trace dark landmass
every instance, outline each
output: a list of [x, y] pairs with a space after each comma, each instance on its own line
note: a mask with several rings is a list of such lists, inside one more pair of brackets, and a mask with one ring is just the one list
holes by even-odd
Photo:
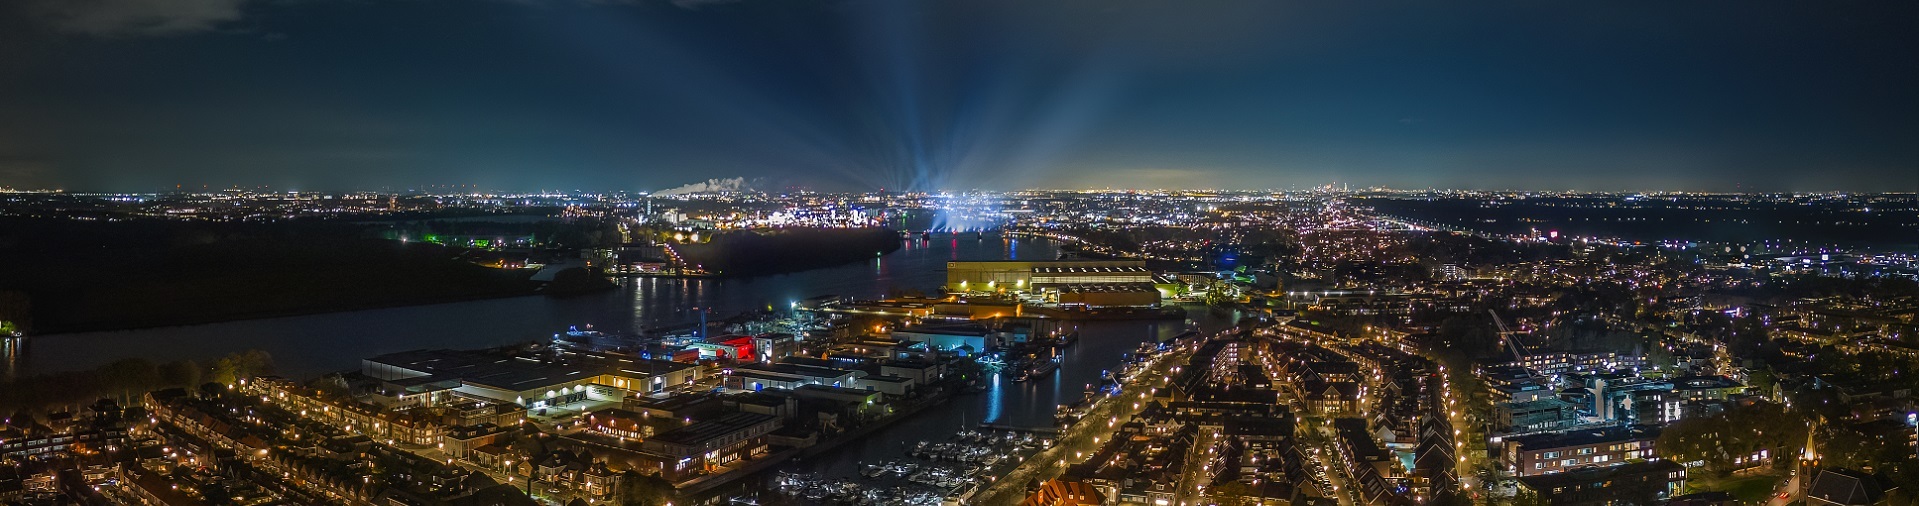
[[1668, 240], [1744, 242], [1790, 239], [1800, 243], [1877, 247], [1904, 247], [1919, 241], [1919, 199], [1890, 197], [1874, 202], [1809, 198], [1796, 201], [1750, 201], [1737, 197], [1655, 198], [1537, 197], [1524, 199], [1493, 200], [1458, 198], [1424, 199], [1367, 198], [1354, 201], [1386, 215], [1499, 234], [1557, 231], [1564, 235], [1610, 237], [1649, 242]]
[[526, 272], [491, 269], [456, 260], [459, 251], [432, 244], [404, 243], [367, 237], [363, 227], [327, 222], [240, 224], [146, 220], [112, 222], [0, 218], [0, 292], [22, 294], [25, 300], [0, 306], [0, 311], [26, 312], [25, 316], [0, 314], [0, 320], [30, 321], [27, 331], [39, 334], [141, 328], [534, 294], [537, 287]]
[[594, 293], [613, 289], [617, 287], [607, 276], [595, 270], [579, 267], [562, 270], [556, 273], [553, 280], [539, 290], [545, 295], [559, 297]]
[[[538, 294], [564, 296], [599, 292], [616, 286], [599, 274], [581, 268], [561, 272], [546, 285], [529, 280], [530, 271], [491, 269], [461, 259], [469, 250], [416, 241], [396, 241], [393, 226], [339, 221], [300, 221], [269, 223], [222, 223], [164, 220], [87, 221], [0, 217], [0, 323], [35, 334], [133, 329]], [[794, 272], [869, 259], [901, 248], [897, 233], [883, 229], [846, 230], [797, 229], [766, 232], [735, 232], [720, 235], [707, 243], [680, 246], [683, 256], [718, 276], [747, 276]], [[431, 223], [423, 225], [452, 233], [522, 233], [537, 237], [542, 247], [591, 247], [608, 235], [599, 223], [528, 222], [524, 223]]]
[[901, 239], [896, 231], [883, 228], [863, 229], [787, 229], [770, 231], [725, 233], [706, 243], [675, 246], [687, 262], [701, 266], [707, 271], [722, 276], [746, 276], [790, 273], [872, 259], [901, 248]]

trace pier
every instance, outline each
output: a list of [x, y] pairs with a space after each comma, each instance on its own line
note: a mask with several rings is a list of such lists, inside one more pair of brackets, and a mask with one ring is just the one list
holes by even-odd
[[1054, 427], [1027, 427], [996, 423], [982, 423], [977, 428], [985, 429], [1009, 431], [1031, 433], [1053, 435], [1059, 434], [1063, 432], [1060, 428]]

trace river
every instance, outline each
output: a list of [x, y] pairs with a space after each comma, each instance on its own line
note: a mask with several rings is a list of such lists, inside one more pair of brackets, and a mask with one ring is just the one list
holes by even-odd
[[871, 298], [904, 288], [932, 292], [945, 283], [945, 262], [953, 260], [1052, 259], [1058, 250], [1043, 239], [941, 234], [930, 240], [910, 240], [901, 250], [869, 261], [784, 275], [719, 279], [651, 278], [622, 279], [617, 290], [564, 298], [529, 296], [161, 328], [36, 336], [0, 346], [6, 374], [28, 374], [87, 369], [125, 357], [141, 357], [157, 362], [185, 359], [208, 360], [237, 351], [260, 349], [273, 355], [278, 374], [296, 378], [314, 377], [329, 372], [357, 368], [362, 357], [422, 348], [475, 348], [544, 339], [571, 326], [590, 324], [602, 330], [633, 330], [644, 326], [698, 321], [693, 308], [706, 308], [717, 317], [754, 309], [783, 309], [792, 301], [828, 294]]
[[[935, 291], [945, 282], [945, 262], [953, 260], [1052, 259], [1058, 255], [1053, 243], [1043, 239], [941, 234], [930, 240], [911, 240], [903, 249], [868, 262], [785, 275], [732, 279], [643, 278], [622, 280], [618, 290], [567, 298], [533, 296], [151, 329], [38, 336], [3, 347], [7, 374], [38, 373], [91, 368], [123, 357], [142, 357], [158, 362], [182, 359], [206, 360], [236, 351], [258, 348], [272, 354], [279, 374], [299, 379], [358, 367], [362, 357], [421, 348], [477, 348], [546, 338], [568, 326], [590, 324], [604, 330], [631, 330], [650, 325], [683, 323], [697, 319], [691, 308], [709, 308], [719, 316], [747, 310], [785, 307], [789, 302], [824, 294], [874, 298], [895, 290]], [[1056, 405], [1080, 399], [1086, 387], [1143, 341], [1171, 336], [1192, 328], [1218, 329], [1232, 322], [1201, 309], [1190, 311], [1196, 321], [1109, 321], [1080, 323], [1081, 340], [1065, 350], [1060, 370], [1049, 379], [1022, 383], [999, 380], [985, 393], [963, 396], [883, 429], [862, 440], [784, 467], [836, 476], [853, 476], [860, 461], [875, 462], [902, 457], [900, 442], [944, 438], [966, 425], [990, 422], [1024, 426], [1050, 426]]]

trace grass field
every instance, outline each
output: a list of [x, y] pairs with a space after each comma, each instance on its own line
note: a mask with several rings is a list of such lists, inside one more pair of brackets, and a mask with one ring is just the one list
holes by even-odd
[[1764, 501], [1785, 477], [1780, 474], [1757, 474], [1753, 475], [1739, 475], [1722, 478], [1709, 478], [1689, 479], [1687, 493], [1717, 491], [1730, 492], [1736, 500], [1743, 504], [1750, 504]]

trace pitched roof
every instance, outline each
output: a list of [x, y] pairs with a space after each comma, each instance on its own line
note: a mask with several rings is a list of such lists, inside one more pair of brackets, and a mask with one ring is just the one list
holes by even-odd
[[1021, 506], [1095, 506], [1103, 503], [1105, 497], [1098, 490], [1091, 486], [1082, 482], [1053, 479], [1046, 482], [1034, 493], [1021, 502]]
[[1874, 476], [1856, 471], [1841, 469], [1827, 469], [1821, 471], [1813, 480], [1807, 489], [1806, 497], [1810, 503], [1852, 506], [1863, 506], [1875, 504], [1884, 499], [1887, 488]]

